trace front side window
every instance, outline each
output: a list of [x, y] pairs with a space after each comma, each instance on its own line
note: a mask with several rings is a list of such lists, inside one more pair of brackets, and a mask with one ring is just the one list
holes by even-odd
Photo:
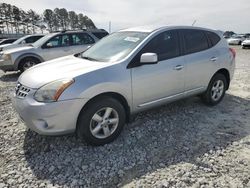
[[188, 29], [190, 30], [185, 30], [183, 31], [185, 44], [185, 54], [188, 54], [197, 52], [208, 49], [209, 47], [208, 43], [207, 38], [204, 32], [200, 30]]
[[33, 37], [26, 38], [25, 41], [27, 43], [33, 43], [42, 37], [43, 36], [31, 36]]
[[95, 42], [94, 39], [87, 34], [85, 33], [74, 33], [76, 34], [72, 34], [72, 45], [78, 45], [93, 44]]
[[82, 58], [99, 61], [106, 62], [111, 62], [118, 61], [124, 58], [129, 55], [129, 53], [139, 45], [145, 37], [147, 37], [149, 33], [142, 32], [125, 31], [121, 32], [114, 33], [104, 38], [98, 42], [82, 54]]
[[49, 48], [60, 47], [69, 46], [70, 44], [70, 40], [69, 35], [60, 35], [56, 36], [47, 41], [44, 46], [46, 47], [44, 48]]
[[176, 31], [166, 31], [153, 38], [143, 49], [141, 53], [156, 53], [158, 56], [158, 60], [160, 61], [176, 57], [180, 54], [179, 49], [178, 35]]

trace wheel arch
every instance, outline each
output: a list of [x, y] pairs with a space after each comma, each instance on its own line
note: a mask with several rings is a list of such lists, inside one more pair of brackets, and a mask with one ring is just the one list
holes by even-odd
[[219, 73], [225, 76], [227, 83], [226, 91], [227, 90], [229, 89], [230, 81], [230, 72], [225, 68], [221, 68], [223, 69], [219, 69], [213, 76]]
[[19, 70], [20, 66], [19, 68], [19, 65], [24, 58], [28, 58], [29, 57], [38, 59], [40, 62], [44, 62], [44, 59], [39, 55], [32, 53], [29, 53], [21, 55], [15, 60], [14, 65], [16, 70]]
[[113, 98], [117, 100], [121, 103], [124, 108], [126, 115], [125, 113], [126, 117], [126, 122], [129, 122], [130, 121], [131, 113], [130, 115], [131, 111], [131, 110], [127, 100], [126, 99], [122, 94], [115, 92], [103, 92], [105, 93], [101, 93], [88, 100], [84, 106], [82, 108], [78, 115], [77, 122], [78, 122], [79, 117], [82, 111], [86, 109], [85, 108], [95, 100], [96, 100], [101, 97], [109, 97]]

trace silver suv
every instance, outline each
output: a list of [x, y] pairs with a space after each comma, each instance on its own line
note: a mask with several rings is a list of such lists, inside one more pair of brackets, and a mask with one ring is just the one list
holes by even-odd
[[141, 111], [189, 96], [199, 95], [205, 103], [212, 106], [218, 104], [223, 98], [233, 76], [235, 65], [235, 51], [229, 47], [221, 32], [204, 28], [180, 26], [171, 26], [159, 28], [149, 27], [142, 27], [123, 30], [112, 34], [101, 40], [79, 56], [68, 56], [38, 65], [24, 72], [19, 78], [13, 100], [15, 108], [28, 127], [40, 134], [47, 135], [56, 135], [74, 132], [90, 144], [95, 145], [101, 145], [113, 141], [120, 133], [125, 123], [129, 120], [131, 115]]
[[72, 54], [82, 52], [101, 38], [108, 34], [105, 30], [92, 30], [90, 31], [82, 30], [80, 31], [65, 31], [48, 34], [39, 40], [32, 44], [28, 46], [7, 50], [3, 51], [0, 57], [0, 68], [4, 71], [15, 71], [19, 70], [23, 72], [29, 68], [39, 63], [50, 60], [56, 58]]

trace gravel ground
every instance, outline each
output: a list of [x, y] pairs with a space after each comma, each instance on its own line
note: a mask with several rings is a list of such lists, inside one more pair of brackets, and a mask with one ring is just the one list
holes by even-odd
[[224, 99], [218, 106], [208, 107], [202, 104], [199, 98], [195, 97], [183, 100], [137, 115], [133, 121], [127, 125], [119, 138], [113, 143], [100, 147], [92, 147], [80, 142], [72, 135], [56, 137], [49, 137], [41, 136], [27, 129], [19, 119], [12, 106], [10, 96], [18, 76], [18, 73], [6, 73], [0, 72], [0, 180], [0, 188], [5, 187], [139, 187], [250, 187], [250, 50], [243, 50], [236, 46], [237, 54], [237, 67], [231, 86]]

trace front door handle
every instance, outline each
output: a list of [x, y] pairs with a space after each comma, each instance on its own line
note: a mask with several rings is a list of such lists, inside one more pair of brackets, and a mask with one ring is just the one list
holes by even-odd
[[214, 62], [217, 61], [218, 58], [217, 57], [213, 57], [209, 60]]
[[182, 65], [178, 65], [174, 67], [174, 70], [179, 70], [183, 69], [184, 66]]

